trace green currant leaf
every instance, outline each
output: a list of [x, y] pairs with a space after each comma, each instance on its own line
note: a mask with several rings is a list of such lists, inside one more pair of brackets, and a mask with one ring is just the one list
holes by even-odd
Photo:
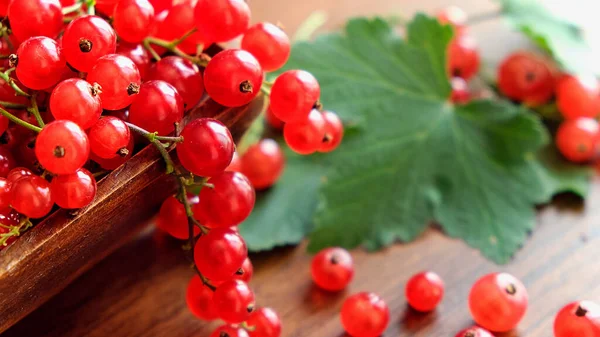
[[[446, 72], [446, 48], [452, 36], [451, 28], [423, 15], [418, 15], [407, 27], [405, 39], [401, 39], [391, 26], [382, 19], [354, 19], [348, 23], [343, 33], [326, 35], [311, 43], [305, 42], [296, 45], [286, 69], [307, 69], [319, 79], [326, 108], [338, 112], [346, 122], [357, 124], [358, 128], [347, 135], [341, 147], [335, 153], [327, 154], [326, 177], [320, 191], [320, 201], [315, 216], [315, 230], [310, 236], [309, 250], [315, 251], [328, 246], [338, 245], [350, 248], [362, 245], [370, 249], [377, 249], [398, 240], [409, 241], [419, 235], [431, 220], [439, 223], [450, 236], [461, 238], [496, 262], [506, 262], [523, 243], [534, 224], [534, 205], [547, 202], [555, 192], [571, 190], [584, 194], [585, 174], [564, 174], [548, 168], [536, 154], [549, 142], [547, 131], [535, 115], [526, 110], [503, 101], [476, 101], [464, 106], [455, 106], [449, 103], [450, 88]], [[294, 198], [289, 208], [281, 212], [297, 212], [297, 199], [312, 193], [314, 186], [306, 187], [304, 181], [298, 190], [286, 194]]]
[[[502, 12], [513, 24], [542, 49], [550, 53], [565, 69], [574, 73], [581, 73], [586, 74], [591, 72], [600, 76], [600, 54], [592, 48], [585, 34], [581, 24], [572, 20], [565, 15], [561, 16], [556, 11], [552, 11], [540, 0], [499, 0], [502, 6]], [[585, 6], [578, 6], [585, 11]], [[576, 18], [576, 15], [570, 15]]]

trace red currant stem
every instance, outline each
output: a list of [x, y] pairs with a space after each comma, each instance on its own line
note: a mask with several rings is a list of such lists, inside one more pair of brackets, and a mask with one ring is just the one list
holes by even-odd
[[271, 88], [264, 85], [262, 85], [260, 89], [263, 94], [268, 97], [269, 97], [271, 92]]
[[39, 127], [31, 124], [13, 115], [9, 112], [5, 110], [2, 108], [0, 108], [0, 114], [1, 114], [6, 117], [11, 121], [21, 126], [29, 129], [37, 133], [38, 133], [43, 129]]
[[263, 110], [260, 115], [254, 120], [247, 131], [240, 140], [239, 144], [236, 148], [238, 155], [241, 156], [247, 151], [249, 147], [259, 142], [264, 132], [265, 127], [265, 113]]
[[9, 232], [1, 234], [0, 235], [0, 246], [5, 246], [7, 245], [7, 241], [12, 237], [17, 237], [19, 236], [28, 229], [32, 227], [33, 227], [33, 225], [29, 219], [30, 218], [23, 218], [17, 226], [8, 226], [8, 227], [3, 225], [4, 228], [10, 228]]
[[149, 37], [144, 40], [144, 45], [147, 49], [152, 44], [157, 45], [166, 49], [177, 55], [194, 63], [200, 66], [204, 67], [209, 63], [205, 59], [198, 57], [191, 56], [182, 51], [175, 45], [173, 45], [173, 41], [178, 41], [179, 39], [172, 41], [167, 41], [159, 39], [153, 37]]
[[246, 323], [248, 322], [242, 322], [240, 325], [241, 327], [247, 331], [253, 332], [254, 330], [255, 332], [256, 327], [254, 326], [250, 326]]
[[87, 0], [87, 14], [90, 15], [95, 15], [95, 5], [96, 1], [94, 0]]
[[10, 74], [16, 69], [14, 68], [10, 68], [3, 72], [0, 72], [0, 78], [4, 80], [5, 82], [10, 84], [10, 85], [15, 91], [17, 95], [25, 96], [26, 97], [30, 97], [31, 95], [22, 90], [15, 82], [10, 76]]
[[197, 28], [194, 28], [187, 32], [181, 37], [172, 41], [171, 41], [170, 45], [171, 47], [175, 47], [182, 43], [182, 42], [194, 33], [197, 32]]
[[10, 51], [15, 49], [8, 35], [10, 34], [10, 32], [9, 28], [0, 23], [0, 35], [7, 43]]
[[481, 13], [474, 15], [469, 16], [469, 18], [467, 22], [468, 25], [473, 25], [481, 23], [498, 18], [503, 14], [502, 10], [496, 10], [494, 11], [493, 11]]
[[156, 132], [153, 133], [146, 130], [128, 122], [124, 123], [132, 130], [142, 135], [147, 138], [151, 143], [155, 140], [174, 143], [179, 143], [184, 141], [182, 140], [184, 140], [182, 136], [174, 137], [162, 136], [158, 136]]
[[29, 108], [27, 105], [23, 104], [14, 103], [10, 102], [0, 101], [0, 106], [1, 106], [8, 109], [17, 109], [24, 110]]
[[143, 43], [144, 48], [149, 52], [156, 61], [160, 61], [161, 60], [161, 56], [157, 53], [151, 45], [151, 44], [148, 40], [144, 40]]
[[99, 178], [97, 177], [103, 176], [111, 172], [112, 171], [106, 170], [103, 170], [96, 172], [92, 174], [94, 178]]
[[62, 14], [64, 15], [68, 15], [73, 13], [78, 12], [82, 9], [84, 3], [81, 1], [78, 2], [72, 5], [65, 7], [62, 8]]
[[33, 114], [39, 126], [43, 128], [45, 124], [40, 114], [36, 98], [37, 98], [35, 92], [30, 98], [31, 107], [27, 110], [32, 114]]

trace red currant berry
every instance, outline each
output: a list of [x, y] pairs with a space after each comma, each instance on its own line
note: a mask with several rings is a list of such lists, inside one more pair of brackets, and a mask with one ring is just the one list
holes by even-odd
[[255, 297], [253, 292], [245, 282], [238, 280], [230, 280], [220, 285], [214, 293], [213, 302], [219, 317], [227, 323], [236, 324], [246, 321], [254, 309], [254, 305]]
[[534, 106], [544, 104], [552, 98], [554, 91], [555, 82], [553, 73], [544, 60], [532, 54], [522, 52], [513, 54], [503, 61], [498, 70], [498, 86], [501, 92], [509, 98], [518, 101]]
[[234, 152], [231, 163], [230, 164], [226, 169], [226, 171], [235, 172], [242, 172], [241, 167], [241, 160], [237, 153], [238, 152]]
[[114, 28], [121, 39], [127, 42], [134, 43], [141, 43], [144, 39], [150, 35], [152, 26], [154, 22], [154, 16], [155, 14], [153, 6], [146, 0], [122, 0], [118, 1], [113, 13], [113, 24]]
[[122, 109], [130, 105], [139, 91], [141, 80], [140, 74], [134, 62], [130, 59], [124, 56], [116, 54], [111, 54], [100, 58], [92, 69], [87, 78], [88, 82], [93, 84], [98, 83], [102, 89], [101, 96], [103, 108], [109, 110], [117, 110]]
[[265, 118], [267, 122], [272, 128], [276, 130], [280, 130], [283, 129], [284, 123], [284, 122], [279, 119], [272, 111], [272, 110], [269, 105], [269, 107], [266, 112], [265, 117]]
[[204, 82], [205, 88], [209, 96], [219, 104], [229, 107], [237, 107], [247, 104], [254, 99], [259, 92], [262, 85], [263, 77], [263, 73], [259, 63], [250, 53], [242, 50], [230, 49], [221, 52], [212, 58], [205, 69], [204, 74]]
[[449, 6], [438, 11], [436, 16], [440, 22], [440, 23], [445, 24], [449, 24], [456, 28], [459, 32], [467, 26], [468, 16], [462, 8], [455, 6]]
[[527, 292], [523, 284], [518, 279], [511, 275], [506, 273], [492, 273], [481, 278], [472, 286], [469, 296], [469, 305], [471, 313], [476, 323], [486, 329], [496, 332], [505, 332], [515, 328], [521, 320], [526, 312], [528, 301], [528, 297]]
[[241, 159], [241, 171], [250, 181], [255, 189], [260, 190], [271, 187], [280, 177], [283, 172], [285, 164], [285, 157], [283, 152], [277, 142], [272, 139], [264, 139], [249, 147]]
[[187, 288], [186, 297], [186, 302], [189, 309], [194, 315], [200, 319], [207, 321], [211, 321], [217, 319], [218, 315], [213, 303], [213, 291], [205, 285], [198, 275], [195, 275], [190, 281]]
[[248, 337], [248, 333], [244, 329], [229, 325], [224, 325], [220, 327], [213, 331], [209, 337]]
[[282, 29], [270, 23], [258, 23], [248, 29], [245, 33], [241, 43], [242, 48], [252, 54], [258, 61], [264, 71], [268, 72], [276, 70], [282, 67], [287, 61], [291, 51], [290, 42], [288, 36], [284, 33]]
[[[3, 210], [10, 206], [11, 198], [12, 196], [10, 188], [10, 184], [6, 178], [0, 178], [0, 210]], [[2, 224], [1, 220], [0, 224]]]
[[326, 129], [326, 123], [322, 113], [315, 109], [313, 109], [306, 120], [301, 122], [285, 123], [283, 135], [287, 145], [295, 152], [303, 155], [307, 155], [319, 150], [324, 141]]
[[244, 261], [241, 267], [234, 275], [234, 279], [240, 280], [244, 282], [249, 283], [252, 278], [254, 271], [253, 266], [251, 260], [247, 257]]
[[75, 173], [67, 175], [60, 175], [53, 178], [51, 184], [51, 192], [55, 202], [59, 207], [67, 209], [77, 209], [82, 208], [88, 205], [93, 201], [96, 194], [96, 180], [90, 172], [84, 169], [80, 169]]
[[96, 4], [95, 6], [97, 11], [106, 15], [107, 16], [112, 16], [115, 8], [119, 0], [96, 0]]
[[494, 337], [491, 333], [484, 329], [476, 326], [460, 331], [455, 337]]
[[565, 76], [558, 81], [556, 89], [557, 103], [558, 108], [562, 115], [567, 119], [574, 119], [580, 117], [586, 117], [595, 118], [600, 112], [600, 86], [596, 78], [592, 76], [584, 77]]
[[[162, 203], [156, 223], [157, 227], [178, 239], [184, 240], [189, 238], [189, 231], [188, 220], [185, 208], [182, 203], [174, 197], [170, 196]], [[188, 202], [192, 207], [198, 203], [199, 199], [197, 196], [188, 195]], [[194, 235], [198, 235], [200, 231], [199, 227], [194, 226]]]
[[172, 133], [175, 129], [175, 123], [181, 122], [183, 115], [183, 100], [175, 88], [167, 82], [159, 80], [152, 80], [142, 84], [139, 93], [135, 98], [130, 107], [129, 112], [129, 118], [130, 122], [138, 126], [151, 132], [158, 132], [158, 134], [164, 136]]
[[35, 90], [41, 90], [49, 88], [58, 83], [62, 78], [66, 66], [66, 62], [62, 51], [54, 40], [46, 37], [34, 37], [27, 40], [20, 45], [16, 53], [17, 57], [16, 74], [20, 82], [28, 88]]
[[320, 97], [320, 88], [319, 84], [312, 74], [302, 70], [291, 70], [283, 73], [276, 79], [271, 90], [270, 101], [270, 107], [273, 113], [282, 121], [286, 123], [306, 120]]
[[190, 109], [196, 106], [200, 100], [204, 92], [204, 84], [202, 75], [197, 66], [189, 61], [177, 56], [168, 56], [159, 61], [152, 67], [148, 77], [149, 80], [162, 80], [172, 85], [182, 97], [185, 109]]
[[41, 177], [32, 175], [28, 175], [21, 178], [11, 184], [11, 205], [16, 211], [28, 217], [36, 219], [46, 216], [51, 210], [54, 204], [53, 198], [51, 192], [50, 183]]
[[11, 184], [12, 184], [24, 177], [33, 175], [32, 171], [26, 168], [21, 167], [17, 167], [17, 168], [12, 169], [8, 174], [6, 178], [10, 185]]
[[353, 337], [376, 337], [381, 335], [385, 330], [389, 322], [389, 309], [385, 301], [375, 294], [363, 292], [351, 296], [345, 300], [341, 310], [341, 320], [346, 332]]
[[589, 118], [576, 118], [578, 119], [567, 120], [562, 123], [558, 129], [556, 136], [556, 146], [564, 157], [573, 162], [584, 162], [592, 160], [596, 156], [598, 143], [600, 139], [600, 128], [598, 123], [595, 119]]
[[451, 81], [452, 90], [450, 99], [452, 102], [460, 104], [470, 102], [471, 96], [467, 82], [462, 78], [458, 77], [454, 77]]
[[423, 272], [413, 276], [406, 285], [405, 294], [409, 305], [414, 309], [421, 312], [426, 312], [433, 311], [442, 300], [444, 293], [444, 282], [436, 273], [430, 272]]
[[72, 174], [82, 167], [89, 158], [90, 148], [90, 144], [87, 136], [83, 130], [76, 124], [70, 121], [64, 120], [58, 120], [46, 125], [38, 135], [35, 145], [35, 153], [40, 164], [49, 171], [56, 174]]
[[88, 129], [94, 125], [99, 119], [102, 113], [102, 105], [99, 94], [100, 89], [94, 87], [84, 80], [73, 78], [62, 81], [54, 88], [50, 97], [50, 109], [55, 119], [62, 119], [69, 120], [77, 124], [83, 129]]
[[250, 182], [242, 173], [236, 172], [226, 172], [210, 178], [208, 182], [214, 187], [206, 187], [201, 190], [199, 195], [201, 202], [194, 206], [194, 216], [202, 223], [212, 228], [237, 226], [248, 217], [254, 207], [255, 199], [255, 192]]
[[247, 248], [245, 242], [238, 233], [230, 229], [221, 228], [212, 229], [208, 234], [201, 236], [198, 240], [194, 249], [194, 256], [196, 265], [201, 273], [212, 281], [217, 282], [223, 281], [231, 279], [236, 272], [242, 265], [247, 256]]
[[600, 336], [600, 308], [596, 303], [588, 301], [572, 302], [561, 309], [557, 315], [554, 322], [554, 337], [596, 337]]
[[[189, 2], [176, 5], [171, 8], [160, 22], [156, 22], [156, 27], [154, 35], [158, 38], [167, 41], [175, 40], [181, 38], [195, 27], [193, 5]], [[196, 31], [183, 40], [177, 47], [181, 50], [188, 54], [196, 54], [200, 45], [205, 50], [211, 43], [201, 32]], [[154, 49], [160, 54], [166, 53], [166, 49], [158, 47]]]
[[208, 118], [201, 118], [193, 121], [185, 126], [181, 134], [184, 138], [183, 142], [179, 144], [176, 148], [179, 159], [184, 168], [194, 174], [199, 176], [210, 177], [223, 172], [231, 162], [234, 150], [234, 143], [231, 135], [227, 127], [220, 122], [216, 120]]
[[8, 9], [8, 18], [10, 22], [10, 27], [14, 35], [18, 41], [22, 42], [32, 37], [39, 37], [43, 36], [55, 39], [63, 27], [63, 17], [61, 3], [57, 0], [15, 0], [10, 2]]
[[[10, 226], [18, 226], [20, 221], [20, 216], [17, 212], [10, 208], [5, 208], [0, 211], [0, 224], [4, 225], [0, 227], [0, 234], [10, 233]], [[0, 245], [0, 250], [13, 243], [17, 238], [13, 236], [6, 240], [5, 245]]]
[[274, 310], [270, 308], [260, 308], [252, 313], [246, 322], [248, 326], [254, 327], [254, 330], [250, 331], [249, 332], [250, 337], [280, 337], [282, 328], [280, 318]]
[[8, 12], [8, 8], [10, 1], [11, 0], [1, 0], [0, 3], [0, 17], [6, 17]]
[[452, 77], [460, 77], [466, 80], [470, 79], [478, 72], [480, 64], [480, 57], [475, 40], [470, 36], [466, 34], [458, 34], [450, 43], [448, 49], [448, 66], [449, 72]]
[[150, 4], [152, 5], [155, 10], [155, 13], [159, 13], [165, 10], [171, 10], [173, 6], [174, 0], [149, 0]]
[[322, 115], [325, 120], [325, 135], [323, 139], [322, 143], [318, 151], [321, 152], [331, 152], [335, 150], [341, 143], [343, 137], [344, 131], [343, 123], [337, 114], [333, 112], [329, 111], [325, 111]]
[[88, 135], [91, 151], [97, 156], [101, 158], [108, 159], [112, 158], [118, 155], [123, 157], [129, 154], [127, 147], [129, 143], [131, 136], [129, 128], [121, 119], [109, 116], [101, 119], [90, 129]]
[[7, 177], [7, 176], [12, 169], [16, 167], [16, 162], [13, 156], [9, 150], [5, 147], [1, 146], [3, 147], [0, 147], [0, 177]]
[[147, 50], [140, 44], [128, 44], [123, 42], [118, 44], [116, 51], [117, 54], [127, 57], [132, 60], [138, 69], [141, 79], [146, 79], [147, 76], [150, 70], [151, 63], [151, 59], [149, 54]]
[[120, 156], [116, 156], [112, 158], [108, 159], [101, 158], [97, 156], [92, 152], [90, 152], [90, 159], [100, 165], [103, 169], [108, 170], [113, 170], [119, 167], [127, 161], [132, 156], [134, 149], [134, 137], [130, 137], [130, 140], [127, 146], [128, 154], [124, 157]]
[[228, 41], [243, 33], [248, 28], [250, 20], [250, 9], [245, 0], [199, 0], [196, 5], [194, 11], [195, 22], [198, 29], [206, 38], [215, 42], [223, 42]]
[[112, 27], [103, 19], [97, 16], [89, 15], [77, 18], [70, 23], [65, 29], [62, 39], [62, 45], [67, 62], [76, 69], [83, 72], [89, 72], [100, 57], [110, 54], [114, 54], [116, 49], [116, 34]]
[[340, 291], [347, 287], [354, 275], [354, 266], [352, 257], [348, 251], [342, 248], [333, 247], [335, 248], [328, 248], [321, 251], [313, 258], [311, 266], [311, 272], [313, 281], [321, 288], [330, 291]]

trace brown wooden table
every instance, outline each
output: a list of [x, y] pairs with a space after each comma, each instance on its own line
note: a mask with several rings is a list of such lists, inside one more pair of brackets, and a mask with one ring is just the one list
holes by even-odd
[[[459, 330], [472, 324], [467, 306], [467, 295], [471, 285], [480, 276], [491, 271], [507, 271], [519, 277], [528, 287], [530, 298], [530, 307], [518, 330], [501, 336], [552, 337], [552, 320], [559, 308], [571, 301], [581, 299], [600, 300], [600, 257], [600, 178], [597, 178], [585, 208], [573, 198], [562, 198], [560, 203], [541, 209], [538, 218], [538, 227], [532, 237], [511, 263], [504, 266], [493, 265], [460, 241], [448, 238], [432, 229], [413, 243], [399, 244], [378, 253], [353, 252], [357, 271], [355, 280], [345, 292], [334, 294], [321, 291], [312, 285], [308, 269], [311, 257], [305, 253], [304, 246], [283, 248], [271, 252], [252, 256], [257, 271], [252, 284], [257, 294], [258, 304], [274, 307], [282, 317], [285, 337], [345, 337], [337, 314], [345, 296], [358, 291], [374, 291], [383, 296], [391, 307], [392, 319], [385, 336], [453, 336]], [[82, 276], [59, 295], [2, 335], [6, 337], [137, 337], [207, 337], [216, 325], [200, 322], [187, 311], [184, 298], [186, 285], [193, 273], [182, 254], [179, 243], [149, 230]], [[475, 14], [495, 9], [491, 1], [475, 0], [442, 1], [438, 0], [319, 0], [293, 1], [251, 0], [255, 20], [282, 21], [292, 33], [313, 9], [322, 9], [331, 13], [327, 28], [339, 27], [346, 17], [361, 14], [384, 13], [400, 13], [408, 17], [417, 10], [431, 11], [438, 7], [455, 3]], [[404, 284], [411, 275], [423, 269], [435, 270], [445, 279], [447, 290], [446, 297], [437, 311], [430, 314], [418, 314], [407, 307], [404, 298]], [[511, 50], [523, 45], [523, 38], [510, 33], [497, 21], [475, 27], [472, 32], [481, 40], [484, 58], [496, 60]]]

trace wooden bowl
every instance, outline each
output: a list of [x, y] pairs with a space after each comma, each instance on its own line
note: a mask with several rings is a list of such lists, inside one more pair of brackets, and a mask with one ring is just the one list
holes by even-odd
[[[141, 229], [146, 221], [155, 214], [163, 200], [175, 191], [176, 185], [172, 177], [166, 175], [164, 161], [153, 145], [148, 145], [121, 166], [99, 181], [96, 198], [90, 205], [74, 214], [62, 209], [55, 211], [11, 245], [0, 252], [0, 334], [63, 289], [78, 276], [115, 250]], [[210, 100], [205, 100], [185, 117], [183, 124], [199, 117], [211, 117], [219, 120], [229, 127], [234, 138], [237, 142], [263, 108], [264, 98], [261, 94], [247, 106], [236, 108], [226, 108]]]

